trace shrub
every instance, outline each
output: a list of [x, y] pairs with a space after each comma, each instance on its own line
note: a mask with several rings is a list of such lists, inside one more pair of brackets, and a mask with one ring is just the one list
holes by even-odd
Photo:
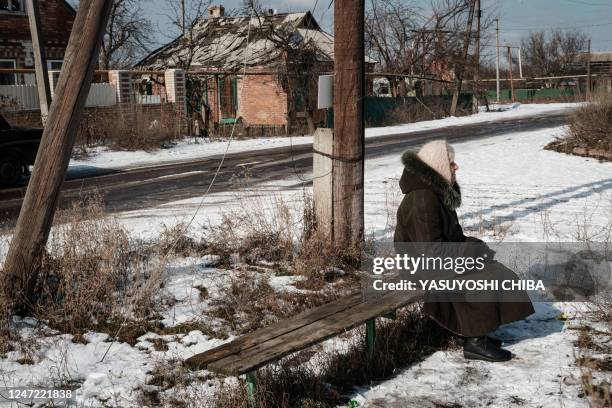
[[610, 160], [612, 160], [612, 139], [610, 135], [612, 132], [612, 94], [604, 93], [595, 96], [591, 102], [580, 107], [572, 114], [567, 131], [563, 137], [548, 144], [545, 148], [549, 150], [554, 150], [559, 152], [585, 155]]

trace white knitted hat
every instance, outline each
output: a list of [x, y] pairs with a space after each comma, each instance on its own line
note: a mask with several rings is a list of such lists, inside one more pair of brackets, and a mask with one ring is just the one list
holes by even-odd
[[417, 155], [422, 161], [433, 169], [450, 183], [452, 183], [452, 173], [450, 163], [454, 161], [454, 155], [455, 157], [454, 149], [448, 144], [446, 140], [435, 140], [424, 145], [419, 151]]

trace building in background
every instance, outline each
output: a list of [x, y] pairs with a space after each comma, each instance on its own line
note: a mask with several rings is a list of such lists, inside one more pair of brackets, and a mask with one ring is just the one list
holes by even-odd
[[[28, 17], [26, 11], [25, 0], [0, 0], [0, 68], [34, 68], [34, 58]], [[42, 31], [44, 38], [44, 44], [48, 67], [51, 71], [61, 69], [65, 51], [67, 46], [73, 22], [76, 16], [76, 12], [73, 7], [64, 0], [45, 0], [39, 2]], [[0, 73], [0, 85], [35, 84], [34, 74], [12, 74]]]
[[317, 73], [333, 71], [334, 44], [332, 36], [323, 30], [310, 12], [288, 13], [278, 13], [272, 10], [253, 16], [225, 16], [223, 6], [210, 6], [208, 15], [197, 21], [192, 30], [153, 52], [137, 64], [137, 68], [155, 70], [171, 68], [181, 68], [189, 71], [188, 78], [193, 81], [197, 78], [204, 84], [200, 100], [210, 112], [211, 122], [218, 124], [232, 124], [239, 119], [245, 127], [260, 127], [277, 128], [278, 132], [299, 132], [298, 128], [323, 124], [324, 112], [316, 109]]

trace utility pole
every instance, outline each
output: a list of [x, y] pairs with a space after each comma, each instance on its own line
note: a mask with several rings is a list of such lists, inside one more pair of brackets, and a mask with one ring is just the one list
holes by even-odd
[[[477, 107], [481, 94], [480, 83], [480, 51], [481, 29], [481, 19], [482, 15], [481, 4], [481, 0], [476, 0], [477, 32], [476, 36], [475, 53], [476, 53], [475, 57], [476, 65], [474, 75], [474, 87]], [[488, 109], [488, 103], [485, 97], [485, 102], [487, 105], [487, 111]]]
[[364, 68], [364, 27], [365, 7], [364, 0], [334, 0], [334, 31], [335, 35], [334, 46], [335, 61], [334, 66], [334, 93], [333, 97], [334, 113], [334, 132], [332, 162], [332, 197], [333, 241], [336, 247], [346, 249], [361, 248], [364, 232], [364, 158], [365, 152], [363, 114], [363, 103], [365, 83]]
[[519, 76], [522, 80], [523, 79], [522, 64], [522, 48], [520, 47], [518, 47], [518, 54], [519, 72]]
[[509, 77], [511, 92], [511, 99], [513, 103], [515, 100], [514, 88], [513, 79], [513, 70], [512, 55], [511, 48], [509, 45], [507, 48], [508, 53], [509, 71]]
[[466, 36], [465, 40], [463, 53], [462, 60], [456, 73], [456, 84], [451, 104], [450, 115], [455, 117], [459, 97], [461, 90], [462, 86], [463, 74], [466, 66], [468, 62], [468, 55], [472, 28], [475, 5], [476, 0], [470, 1], [470, 6], [467, 24]]
[[81, 0], [71, 33], [58, 85], [55, 92], [57, 101], [51, 108], [35, 162], [34, 170], [27, 189], [15, 230], [5, 262], [3, 274], [0, 281], [0, 288], [13, 302], [14, 313], [22, 313], [31, 308], [34, 291], [38, 277], [38, 270], [47, 242], [65, 175], [96, 65], [98, 61], [99, 52], [112, 6], [113, 0]]
[[185, 25], [186, 25], [185, 8], [185, 0], [180, 0], [181, 18], [181, 25], [182, 35], [184, 36], [186, 32]]
[[424, 78], [425, 76], [425, 65], [426, 49], [426, 45], [425, 43], [426, 39], [425, 35], [425, 31], [421, 30], [421, 37], [422, 49], [421, 68], [421, 77]]
[[41, 27], [40, 21], [39, 0], [26, 0], [26, 5], [30, 28], [35, 65], [35, 73], [41, 116], [43, 127], [46, 123], [51, 103], [51, 97], [48, 72], [44, 47], [45, 42]]
[[499, 18], [495, 18], [496, 26], [496, 100], [498, 104], [500, 101], [500, 55], [499, 46], [500, 48], [499, 39]]
[[587, 100], [590, 100], [591, 96], [592, 85], [591, 66], [591, 41], [589, 38], [588, 42], [588, 46], [587, 65], [587, 90], [586, 94], [587, 96]]

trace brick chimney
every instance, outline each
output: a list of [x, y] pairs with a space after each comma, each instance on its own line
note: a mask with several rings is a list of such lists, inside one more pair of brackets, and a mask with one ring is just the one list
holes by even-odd
[[221, 5], [210, 5], [208, 9], [209, 13], [209, 17], [214, 18], [224, 17], [225, 8]]

